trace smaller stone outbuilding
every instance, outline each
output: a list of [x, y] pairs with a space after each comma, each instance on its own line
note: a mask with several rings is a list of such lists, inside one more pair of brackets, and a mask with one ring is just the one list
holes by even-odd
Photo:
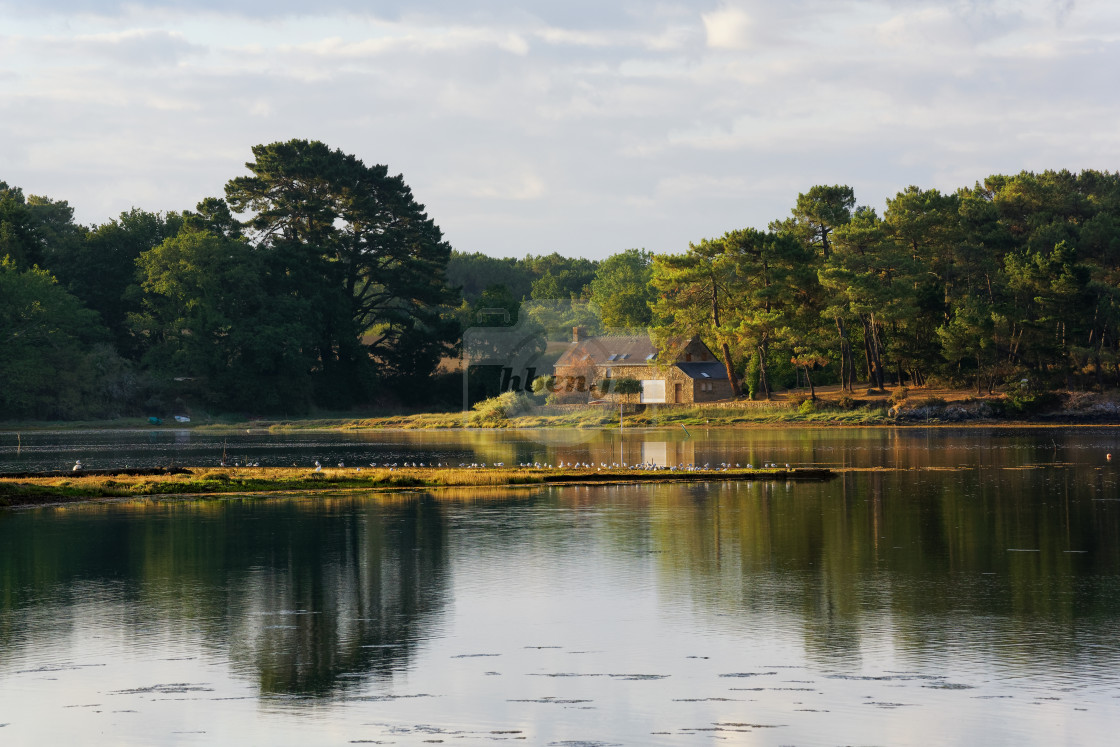
[[[569, 392], [587, 391], [590, 399], [604, 399], [651, 404], [678, 404], [708, 402], [732, 398], [732, 391], [725, 367], [702, 341], [695, 337], [674, 355], [674, 360], [666, 361], [648, 334], [617, 336], [585, 337], [577, 327], [573, 332], [573, 341], [554, 366], [557, 387]], [[640, 394], [613, 394], [609, 385], [611, 379], [631, 378], [641, 382]]]

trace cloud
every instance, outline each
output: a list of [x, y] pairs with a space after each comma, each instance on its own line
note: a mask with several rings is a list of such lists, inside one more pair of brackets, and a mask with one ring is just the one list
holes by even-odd
[[740, 8], [724, 6], [716, 10], [702, 15], [708, 46], [715, 49], [749, 49], [752, 45], [754, 23], [750, 15]]
[[1120, 107], [1105, 96], [1120, 60], [1120, 10], [1099, 2], [947, 0], [788, 0], [620, 2], [602, 6], [533, 2], [503, 13], [504, 3], [385, 3], [373, 17], [363, 3], [329, 0], [322, 11], [283, 0], [273, 3], [170, 0], [115, 7], [101, 15], [57, 14], [59, 8], [98, 10], [102, 2], [46, 2], [48, 16], [13, 20], [0, 40], [0, 178], [34, 193], [70, 200], [82, 222], [101, 222], [134, 205], [152, 210], [186, 209], [242, 173], [252, 144], [311, 137], [402, 174], [456, 248], [504, 254], [550, 251], [599, 256], [630, 246], [679, 252], [692, 240], [786, 216], [798, 193], [817, 183], [851, 183], [861, 202], [877, 206], [908, 183], [951, 190], [1001, 169], [1107, 167], [1120, 160], [1120, 142], [1113, 129]]
[[521, 0], [514, 9], [504, 0], [475, 0], [471, 2], [448, 2], [444, 0], [380, 0], [376, 4], [363, 0], [319, 0], [312, 6], [304, 0], [39, 0], [34, 3], [0, 0], [0, 10], [17, 17], [72, 16], [79, 14], [113, 18], [132, 18], [137, 16], [215, 14], [265, 21], [285, 18], [333, 15], [372, 17], [393, 21], [413, 19], [439, 19], [465, 23], [501, 24], [513, 19], [533, 18], [553, 25], [577, 29], [619, 28], [633, 26], [635, 21], [650, 17], [652, 8], [645, 0], [605, 3], [594, 0], [569, 0], [561, 4], [550, 0]]
[[144, 66], [175, 64], [188, 56], [204, 53], [206, 47], [189, 42], [181, 33], [159, 29], [129, 29], [118, 32], [77, 36], [71, 39], [51, 37], [44, 40], [44, 44], [51, 46], [55, 54], [70, 56], [102, 58], [117, 63]]
[[434, 186], [436, 194], [485, 200], [513, 201], [517, 202], [537, 200], [545, 196], [547, 191], [545, 183], [538, 175], [524, 174], [495, 176], [488, 179], [479, 177], [450, 177], [439, 180]]

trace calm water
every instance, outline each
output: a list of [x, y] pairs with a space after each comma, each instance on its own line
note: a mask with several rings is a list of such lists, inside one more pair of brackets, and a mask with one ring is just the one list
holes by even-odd
[[[605, 434], [378, 434], [372, 438], [313, 435], [294, 440], [247, 433], [235, 446], [245, 459], [373, 459], [372, 454], [515, 462], [529, 457], [685, 461], [761, 461], [906, 468], [889, 472], [854, 472], [826, 484], [641, 485], [361, 496], [107, 504], [0, 513], [0, 744], [352, 744], [709, 745], [1113, 744], [1120, 711], [1120, 465], [1105, 463], [1104, 452], [1120, 453], [1116, 429], [963, 431], [778, 431]], [[56, 460], [163, 459], [170, 453], [213, 453], [193, 434], [143, 445], [152, 433], [61, 436], [49, 446]], [[27, 449], [48, 450], [24, 433], [18, 456], [0, 433], [4, 469], [28, 463]]]

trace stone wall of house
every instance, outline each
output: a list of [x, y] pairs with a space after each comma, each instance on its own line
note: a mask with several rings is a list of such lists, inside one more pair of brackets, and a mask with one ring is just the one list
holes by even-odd
[[[559, 385], [573, 385], [577, 390], [581, 385], [589, 389], [604, 379], [629, 377], [638, 380], [664, 380], [666, 384], [666, 404], [689, 404], [725, 400], [732, 397], [731, 383], [724, 379], [693, 379], [675, 366], [662, 367], [652, 363], [600, 364], [592, 370], [591, 365], [559, 367], [554, 371]], [[712, 352], [699, 340], [693, 340], [681, 352], [679, 360], [683, 362], [718, 361]], [[623, 395], [609, 394], [606, 399], [617, 402], [640, 403], [640, 394]], [[593, 399], [602, 398], [602, 394], [596, 389], [589, 390], [589, 397]]]
[[[732, 397], [730, 384], [727, 380], [713, 379], [692, 379], [677, 367], [662, 368], [652, 365], [617, 365], [610, 367], [612, 378], [630, 377], [639, 380], [664, 380], [666, 384], [666, 404], [676, 403], [685, 404], [699, 402], [709, 402]], [[640, 403], [641, 394], [621, 395], [610, 394], [608, 399], [630, 403]], [[595, 380], [597, 383], [606, 377], [606, 367], [600, 367]], [[710, 385], [710, 389], [705, 389], [704, 384]]]
[[[695, 393], [692, 402], [711, 402], [729, 399], [734, 395], [729, 381], [725, 379], [711, 380], [694, 380]], [[703, 386], [705, 382], [710, 384], [710, 389], [704, 391]]]

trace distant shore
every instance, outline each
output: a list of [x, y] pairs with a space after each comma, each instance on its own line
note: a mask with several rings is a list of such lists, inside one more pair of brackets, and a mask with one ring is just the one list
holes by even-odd
[[[1120, 425], [1120, 393], [1063, 392], [1029, 397], [1012, 397], [1002, 394], [979, 396], [968, 390], [928, 389], [840, 392], [837, 387], [823, 387], [814, 401], [805, 390], [776, 393], [771, 400], [748, 400], [688, 405], [645, 405], [630, 403], [622, 405], [621, 426], [633, 428], [682, 428], [701, 427], [734, 428], [799, 427], [990, 427], [994, 426], [1043, 427]], [[134, 429], [267, 430], [271, 431], [322, 430], [538, 429], [547, 428], [612, 429], [620, 428], [620, 407], [617, 403], [591, 405], [536, 405], [496, 417], [472, 411], [460, 412], [361, 415], [342, 413], [296, 417], [243, 418], [236, 415], [196, 415], [184, 424], [167, 417], [158, 426], [141, 417], [96, 421], [40, 421], [0, 422], [0, 432], [59, 430]]]

